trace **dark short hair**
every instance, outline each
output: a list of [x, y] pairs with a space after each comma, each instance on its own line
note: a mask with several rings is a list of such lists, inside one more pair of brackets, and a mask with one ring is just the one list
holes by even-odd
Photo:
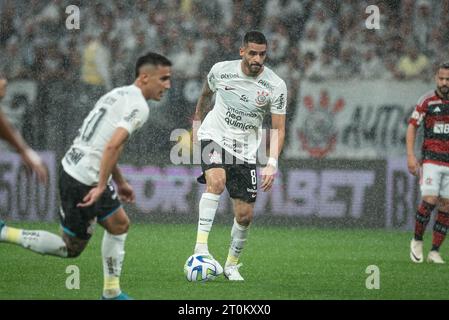
[[442, 69], [448, 69], [449, 71], [449, 61], [444, 61], [446, 62], [442, 62], [438, 64], [436, 71], [438, 73], [439, 70]]
[[136, 79], [139, 75], [140, 68], [144, 65], [161, 66], [172, 66], [172, 64], [170, 60], [164, 56], [157, 53], [151, 52], [149, 52], [144, 55], [138, 58], [136, 63], [135, 72]]
[[258, 31], [253, 30], [246, 33], [243, 39], [243, 46], [247, 46], [249, 42], [250, 43], [263, 44], [267, 45], [267, 41], [265, 35], [262, 33]]

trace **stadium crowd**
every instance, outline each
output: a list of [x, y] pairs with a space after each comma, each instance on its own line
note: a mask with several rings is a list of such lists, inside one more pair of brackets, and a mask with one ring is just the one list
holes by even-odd
[[[269, 39], [269, 65], [285, 80], [289, 88], [289, 103], [294, 106], [301, 80], [320, 81], [334, 79], [395, 79], [403, 81], [414, 79], [429, 80], [435, 63], [444, 59], [449, 49], [449, 15], [449, 0], [426, 0], [376, 1], [380, 11], [380, 29], [368, 29], [364, 23], [369, 15], [365, 10], [372, 1], [358, 0], [318, 0], [153, 0], [149, 1], [101, 0], [90, 1], [72, 0], [2, 0], [0, 4], [0, 71], [12, 82], [18, 80], [34, 80], [37, 84], [37, 100], [19, 125], [29, 127], [23, 135], [39, 150], [64, 150], [73, 138], [74, 131], [99, 95], [114, 87], [131, 83], [134, 77], [132, 68], [138, 56], [150, 49], [167, 55], [174, 63], [173, 87], [166, 99], [154, 111], [153, 121], [140, 136], [141, 143], [136, 143], [139, 153], [165, 150], [168, 141], [154, 142], [153, 146], [148, 146], [148, 134], [168, 136], [173, 128], [188, 128], [205, 73], [216, 61], [238, 59], [239, 40], [246, 31], [256, 29], [263, 31]], [[80, 8], [80, 29], [68, 30], [65, 25], [68, 15], [65, 8], [74, 4]], [[295, 113], [290, 109], [289, 117]]]

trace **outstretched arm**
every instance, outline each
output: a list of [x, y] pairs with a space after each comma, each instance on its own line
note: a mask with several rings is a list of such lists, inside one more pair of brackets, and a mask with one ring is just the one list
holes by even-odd
[[33, 171], [36, 173], [39, 180], [44, 183], [47, 183], [47, 179], [48, 175], [46, 167], [43, 162], [39, 156], [34, 150], [30, 148], [24, 140], [19, 132], [13, 128], [9, 122], [4, 114], [0, 110], [0, 138], [5, 140], [19, 153], [28, 169]]
[[[111, 174], [116, 170], [118, 161], [124, 145], [129, 135], [128, 131], [126, 129], [119, 127], [115, 131], [111, 138], [105, 147], [103, 152], [100, 167], [99, 180], [98, 185], [91, 189], [89, 193], [84, 197], [83, 202], [76, 205], [79, 207], [86, 207], [90, 206], [98, 200], [106, 188], [108, 180]], [[116, 176], [117, 178], [117, 171], [115, 171]]]

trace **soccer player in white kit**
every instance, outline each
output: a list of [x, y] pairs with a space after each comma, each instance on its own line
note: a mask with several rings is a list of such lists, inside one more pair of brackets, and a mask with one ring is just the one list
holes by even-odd
[[[104, 277], [104, 285], [102, 299], [125, 300], [130, 298], [120, 290], [119, 280], [125, 253], [124, 249], [129, 223], [128, 216], [119, 201], [134, 202], [135, 196], [133, 190], [123, 177], [118, 166], [118, 160], [128, 138], [147, 121], [149, 114], [148, 100], [160, 100], [164, 92], [171, 87], [171, 62], [165, 57], [156, 53], [150, 52], [136, 60], [136, 80], [132, 85], [116, 88], [101, 97], [84, 121], [78, 135], [62, 160], [62, 167], [59, 174], [60, 208], [60, 219], [63, 232], [61, 237], [46, 231], [17, 229], [7, 226], [0, 220], [0, 241], [18, 244], [35, 252], [68, 258], [79, 256], [87, 244], [93, 232], [93, 227], [97, 221], [105, 230], [102, 245], [102, 254]], [[117, 190], [113, 187], [112, 180], [116, 183]]]
[[[235, 218], [231, 233], [231, 242], [224, 268], [225, 277], [233, 281], [240, 281], [244, 280], [239, 271], [239, 259], [247, 239], [257, 193], [256, 154], [262, 138], [262, 124], [265, 113], [271, 112], [272, 130], [270, 137], [270, 152], [267, 165], [263, 168], [261, 190], [268, 191], [274, 182], [279, 154], [284, 144], [287, 95], [286, 83], [264, 64], [267, 51], [267, 42], [265, 36], [257, 31], [249, 31], [244, 37], [240, 52], [241, 60], [219, 62], [214, 65], [209, 73], [196, 107], [193, 131], [194, 141], [199, 140], [201, 144], [201, 159], [203, 175], [197, 179], [199, 183], [206, 183], [206, 190], [202, 195], [199, 205], [199, 217], [195, 253], [210, 255], [208, 247], [208, 237], [212, 227], [220, 196], [226, 187], [232, 200]], [[215, 103], [213, 109], [202, 119], [215, 93]], [[221, 265], [214, 259], [219, 274], [223, 272]], [[195, 124], [202, 122], [200, 128]]]

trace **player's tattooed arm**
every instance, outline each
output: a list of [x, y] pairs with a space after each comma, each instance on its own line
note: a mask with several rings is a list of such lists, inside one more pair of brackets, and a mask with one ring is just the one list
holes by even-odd
[[210, 89], [207, 81], [205, 81], [202, 90], [201, 94], [198, 100], [194, 117], [194, 121], [199, 121], [201, 122], [203, 120], [205, 115], [210, 108], [212, 99], [214, 92]]
[[192, 125], [192, 135], [193, 143], [198, 143], [197, 132], [202, 121], [205, 115], [210, 108], [214, 92], [210, 89], [207, 81], [205, 81], [203, 87], [202, 91], [197, 104], [195, 113]]

